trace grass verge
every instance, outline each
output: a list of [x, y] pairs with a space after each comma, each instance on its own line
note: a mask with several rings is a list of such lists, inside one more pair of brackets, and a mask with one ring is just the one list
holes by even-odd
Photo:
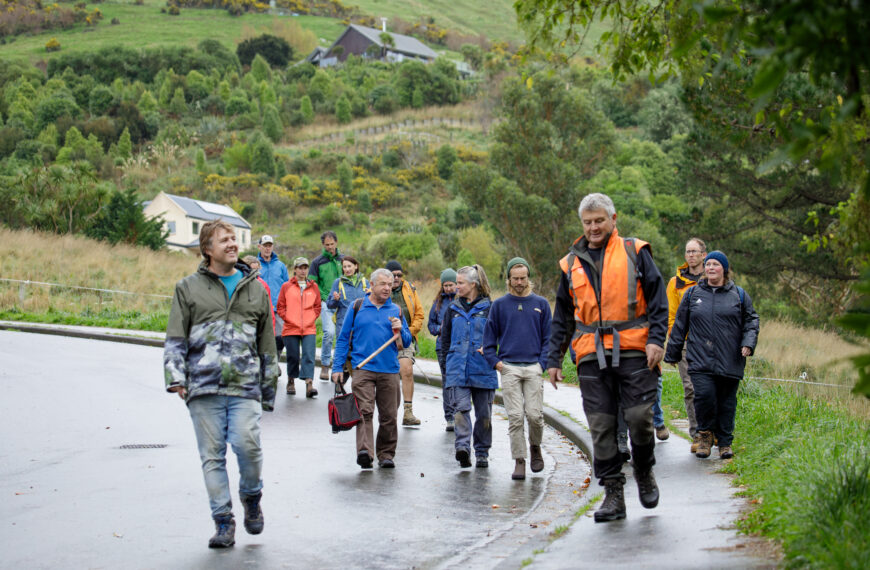
[[[744, 380], [739, 391], [734, 438], [735, 457], [722, 470], [737, 475], [735, 483], [744, 488], [742, 492], [755, 507], [736, 523], [742, 532], [761, 535], [779, 541], [784, 548], [786, 567], [863, 568], [870, 566], [870, 473], [870, 421], [829, 403], [807, 397], [787, 387], [767, 388], [751, 380]], [[674, 415], [684, 415], [682, 387], [678, 376], [669, 374], [664, 377], [663, 406]]]
[[44, 312], [35, 313], [22, 311], [15, 308], [7, 310], [0, 310], [0, 320], [26, 322], [99, 327], [162, 332], [166, 330], [168, 318], [168, 311], [162, 312], [143, 313], [135, 310], [124, 311], [111, 309], [104, 309], [100, 311], [88, 309], [78, 312], [59, 310], [50, 307]]

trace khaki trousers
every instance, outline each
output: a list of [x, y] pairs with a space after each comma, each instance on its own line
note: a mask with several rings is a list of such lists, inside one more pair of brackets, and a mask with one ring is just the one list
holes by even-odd
[[542, 370], [539, 364], [521, 366], [504, 363], [501, 376], [503, 399], [509, 422], [508, 427], [512, 458], [517, 459], [526, 458], [527, 450], [524, 434], [524, 425], [527, 418], [529, 426], [529, 445], [541, 445], [544, 424], [543, 409], [543, 385]]
[[[366, 450], [372, 458], [376, 456], [378, 460], [393, 459], [397, 445], [398, 436], [397, 411], [399, 404], [400, 378], [398, 373], [378, 373], [357, 368], [352, 371], [352, 391], [357, 400], [362, 418], [356, 429], [356, 443], [357, 453]], [[374, 437], [373, 417], [375, 406], [377, 406], [379, 426], [376, 441]]]

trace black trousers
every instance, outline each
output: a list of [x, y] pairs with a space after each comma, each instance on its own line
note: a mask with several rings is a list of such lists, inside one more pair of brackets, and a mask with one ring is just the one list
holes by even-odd
[[737, 394], [739, 386], [739, 380], [722, 376], [703, 373], [692, 373], [691, 379], [695, 392], [694, 402], [699, 431], [712, 431], [716, 436], [719, 448], [732, 445], [737, 403]]
[[583, 399], [583, 405], [593, 440], [593, 462], [594, 474], [603, 486], [605, 478], [624, 478], [621, 471], [622, 461], [617, 448], [617, 414], [621, 403], [631, 439], [633, 464], [637, 471], [646, 471], [655, 464], [654, 450], [655, 442], [652, 415], [652, 406], [655, 401], [659, 372], [648, 368], [644, 357], [622, 357], [618, 368], [611, 367], [609, 355], [606, 368], [601, 369], [596, 361], [584, 362], [578, 366], [578, 377]]

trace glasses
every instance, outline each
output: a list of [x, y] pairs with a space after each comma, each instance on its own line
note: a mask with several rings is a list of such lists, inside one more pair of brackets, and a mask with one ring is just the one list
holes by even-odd
[[685, 253], [687, 255], [693, 255], [705, 253], [705, 251], [701, 250], [686, 250]]
[[393, 272], [394, 277], [398, 277], [399, 278], [403, 277], [403, 273], [400, 271], [397, 271]]

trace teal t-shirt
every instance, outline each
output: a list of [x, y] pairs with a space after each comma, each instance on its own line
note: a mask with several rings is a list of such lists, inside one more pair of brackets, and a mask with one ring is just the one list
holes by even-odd
[[241, 271], [237, 270], [230, 276], [218, 276], [226, 288], [228, 293], [228, 299], [232, 299], [231, 298], [237, 286], [242, 279], [243, 275]]

